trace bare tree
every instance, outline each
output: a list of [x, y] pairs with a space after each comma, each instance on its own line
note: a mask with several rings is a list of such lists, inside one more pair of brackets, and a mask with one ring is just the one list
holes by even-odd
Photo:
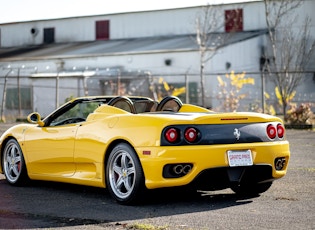
[[[220, 27], [218, 24], [218, 18], [222, 18], [216, 15], [220, 12], [210, 5], [206, 5], [208, 6], [203, 7], [202, 12], [196, 19], [196, 41], [199, 47], [200, 61], [200, 91], [202, 100], [201, 104], [205, 107], [205, 78], [204, 74], [205, 70], [205, 64], [216, 54], [218, 46], [220, 43], [220, 38], [218, 35], [215, 39], [212, 33], [217, 32]], [[212, 41], [213, 46], [210, 47], [210, 41]]]
[[[231, 15], [227, 18], [227, 15], [224, 14], [224, 11], [221, 6], [217, 5], [217, 6], [210, 5], [208, 4], [202, 8], [201, 13], [197, 16], [196, 21], [196, 42], [199, 48], [200, 62], [200, 91], [202, 102], [201, 101], [202, 106], [206, 106], [205, 97], [205, 67], [206, 63], [210, 61], [216, 54], [218, 50], [226, 44], [227, 40], [232, 36], [233, 32], [237, 32], [233, 28], [235, 21], [239, 19], [238, 15], [241, 13], [241, 10], [235, 9]], [[225, 27], [226, 23], [230, 23], [232, 28], [231, 33], [224, 33], [222, 29]]]
[[295, 16], [295, 11], [303, 4], [303, 0], [264, 0], [265, 7], [266, 21], [269, 34], [269, 38], [271, 45], [271, 57], [265, 57], [266, 62], [264, 68], [268, 73], [271, 79], [275, 84], [278, 89], [282, 106], [282, 111], [285, 116], [286, 110], [290, 98], [294, 93], [296, 89], [300, 84], [307, 66], [314, 50], [315, 46], [315, 41], [311, 39], [310, 32], [310, 18], [306, 15], [302, 26], [295, 25], [298, 19], [296, 14]]

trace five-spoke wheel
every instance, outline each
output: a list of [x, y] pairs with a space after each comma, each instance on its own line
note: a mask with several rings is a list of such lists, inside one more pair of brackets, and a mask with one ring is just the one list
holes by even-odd
[[6, 180], [11, 184], [16, 185], [20, 185], [26, 182], [28, 178], [27, 176], [27, 172], [22, 151], [17, 141], [13, 139], [11, 139], [6, 143], [3, 154], [3, 170], [6, 177]]
[[107, 162], [106, 169], [106, 181], [107, 187], [110, 193], [119, 203], [128, 204], [133, 203], [138, 200], [141, 193], [144, 189], [144, 178], [142, 168], [138, 158], [134, 150], [130, 145], [123, 143], [116, 145], [111, 152]]

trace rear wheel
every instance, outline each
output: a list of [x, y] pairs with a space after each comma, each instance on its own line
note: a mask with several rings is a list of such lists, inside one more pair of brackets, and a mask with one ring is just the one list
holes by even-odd
[[233, 185], [230, 187], [236, 194], [243, 195], [257, 195], [266, 191], [271, 187], [272, 183], [273, 182], [267, 182], [265, 183], [259, 183], [253, 184], [255, 183], [247, 184], [243, 184]]
[[121, 143], [114, 147], [109, 156], [106, 167], [106, 184], [109, 192], [114, 199], [120, 203], [125, 204], [130, 204], [134, 203], [139, 200], [139, 198], [144, 190], [144, 177], [142, 168], [138, 158], [133, 148], [129, 145], [125, 143]]
[[27, 171], [22, 151], [17, 141], [13, 139], [10, 139], [6, 144], [3, 153], [3, 169], [6, 179], [10, 184], [15, 185], [21, 185], [25, 184], [28, 180]]

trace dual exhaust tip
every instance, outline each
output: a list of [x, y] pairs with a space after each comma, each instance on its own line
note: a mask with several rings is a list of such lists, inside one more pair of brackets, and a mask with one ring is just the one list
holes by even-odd
[[191, 171], [192, 167], [190, 164], [177, 164], [179, 165], [175, 165], [173, 168], [173, 172], [177, 175], [185, 175], [189, 173]]
[[191, 163], [178, 163], [176, 164], [168, 164], [164, 166], [163, 171], [163, 177], [166, 178], [178, 178], [182, 177], [186, 175], [192, 170], [193, 166], [193, 164]]
[[285, 169], [286, 165], [286, 163], [287, 163], [285, 158], [283, 157], [279, 157], [281, 158], [276, 158], [275, 161], [275, 169], [279, 171], [280, 170], [281, 170]]

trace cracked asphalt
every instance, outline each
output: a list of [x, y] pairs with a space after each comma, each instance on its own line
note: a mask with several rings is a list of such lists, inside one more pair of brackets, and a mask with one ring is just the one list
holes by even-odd
[[[302, 130], [287, 130], [287, 137], [290, 143], [291, 158], [287, 175], [283, 178], [274, 182], [273, 186], [269, 190], [258, 197], [238, 197], [229, 189], [212, 192], [205, 192], [196, 197], [183, 196], [179, 190], [159, 190], [150, 193], [144, 202], [137, 206], [123, 206], [116, 203], [109, 195], [105, 189], [57, 183], [34, 181], [27, 186], [23, 187], [10, 186], [5, 180], [4, 176], [0, 173], [0, 229], [103, 229], [107, 230], [112, 229], [122, 230], [129, 229], [136, 229], [136, 224], [142, 224], [148, 228], [153, 226], [157, 229], [169, 230], [241, 229], [315, 229], [315, 132]], [[0, 124], [0, 134], [13, 124]]]

